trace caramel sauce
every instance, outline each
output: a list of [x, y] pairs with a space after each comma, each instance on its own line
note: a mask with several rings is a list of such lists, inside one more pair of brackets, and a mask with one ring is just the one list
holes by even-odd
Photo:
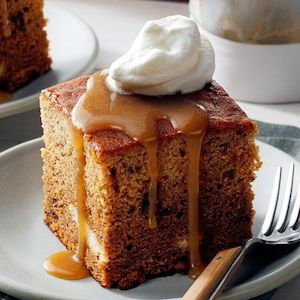
[[[172, 124], [175, 130], [183, 134], [188, 151], [189, 160], [187, 181], [188, 185], [188, 235], [190, 270], [189, 275], [195, 279], [203, 269], [203, 265], [199, 251], [200, 236], [199, 225], [199, 172], [201, 145], [208, 123], [206, 112], [201, 106], [186, 100], [184, 96], [180, 97], [164, 96], [163, 98], [120, 94], [111, 92], [105, 84], [106, 72], [98, 72], [89, 79], [87, 92], [79, 100], [72, 113], [73, 122], [85, 132], [91, 133], [98, 130], [111, 129], [123, 131], [141, 143], [145, 148], [148, 161], [149, 183], [148, 202], [149, 200], [148, 226], [154, 230], [158, 226], [156, 218], [157, 184], [158, 179], [157, 160], [158, 133], [157, 122], [162, 119], [168, 119]], [[81, 133], [77, 129], [74, 140], [77, 151], [78, 162], [80, 166], [77, 176], [77, 182], [79, 186], [77, 191], [79, 223], [78, 248], [76, 256], [79, 260], [83, 261], [86, 247], [84, 201], [85, 196], [83, 175], [84, 157]], [[73, 260], [68, 258], [72, 254], [68, 253], [66, 257], [67, 262], [63, 267], [64, 272], [59, 273], [46, 270], [52, 275], [65, 278], [65, 269], [69, 267], [73, 268]], [[56, 254], [50, 258], [51, 266], [60, 266], [56, 263], [63, 261], [56, 258]]]
[[45, 270], [51, 275], [59, 278], [71, 280], [76, 280], [88, 277], [89, 273], [85, 265], [84, 260], [86, 249], [86, 225], [85, 202], [85, 191], [84, 174], [85, 158], [84, 153], [83, 140], [81, 131], [73, 127], [73, 139], [74, 147], [76, 152], [78, 168], [77, 167], [76, 182], [77, 212], [78, 212], [78, 244], [76, 254], [69, 250], [57, 252], [52, 255], [45, 261], [44, 266]]
[[83, 261], [85, 256], [86, 248], [86, 221], [85, 202], [86, 194], [85, 189], [84, 174], [85, 160], [83, 140], [81, 131], [73, 126], [73, 141], [76, 152], [78, 167], [76, 178], [76, 188], [77, 202], [78, 224], [78, 244], [77, 249], [76, 256], [78, 260]]
[[200, 156], [203, 137], [205, 132], [200, 135], [187, 135], [185, 139], [187, 147], [189, 160], [189, 166], [187, 182], [188, 188], [188, 231], [189, 259], [190, 265], [188, 274], [190, 278], [195, 279], [197, 278], [205, 267], [201, 259], [199, 249], [200, 240], [199, 223], [199, 176]]
[[77, 280], [85, 278], [89, 276], [89, 273], [83, 261], [77, 259], [76, 255], [70, 249], [65, 251], [58, 252], [52, 255], [45, 261], [44, 266], [45, 270], [52, 276], [67, 280]]
[[12, 95], [12, 94], [5, 92], [0, 91], [0, 103], [3, 102], [5, 102], [11, 99]]
[[11, 31], [9, 25], [9, 20], [7, 8], [7, 0], [0, 0], [0, 22], [2, 33], [4, 37], [8, 37], [11, 35]]

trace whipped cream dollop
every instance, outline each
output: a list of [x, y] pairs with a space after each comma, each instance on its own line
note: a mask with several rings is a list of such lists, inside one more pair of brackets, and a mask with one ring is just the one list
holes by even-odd
[[121, 93], [135, 93], [153, 96], [173, 94], [177, 92], [187, 93], [202, 89], [206, 83], [211, 81], [215, 66], [215, 60], [214, 51], [208, 39], [201, 35], [195, 22], [191, 19], [180, 15], [176, 15], [157, 20], [148, 21], [139, 33], [129, 51], [124, 55], [111, 64], [106, 82], [110, 90]]

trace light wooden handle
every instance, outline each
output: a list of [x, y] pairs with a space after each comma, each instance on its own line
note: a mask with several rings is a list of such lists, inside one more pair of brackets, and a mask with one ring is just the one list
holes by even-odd
[[[243, 247], [239, 246], [238, 247], [227, 249], [219, 252], [213, 259], [191, 286], [181, 300], [207, 300], [216, 287], [219, 282], [240, 252], [241, 252], [242, 248]], [[220, 290], [220, 293], [225, 286], [224, 284]]]

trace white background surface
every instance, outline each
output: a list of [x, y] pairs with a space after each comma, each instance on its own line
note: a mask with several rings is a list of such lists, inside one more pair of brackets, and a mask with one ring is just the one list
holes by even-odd
[[[92, 26], [99, 40], [100, 50], [96, 67], [101, 68], [109, 66], [111, 62], [122, 54], [129, 48], [137, 33], [146, 20], [155, 19], [174, 14], [179, 14], [188, 15], [188, 5], [181, 3], [161, 2], [137, 0], [48, 0], [77, 14]], [[300, 94], [299, 97], [299, 102], [291, 104], [255, 104], [239, 102], [239, 104], [251, 118], [267, 122], [294, 125], [300, 127]], [[278, 289], [272, 299], [273, 300], [287, 299], [292, 300], [300, 299], [300, 276]]]

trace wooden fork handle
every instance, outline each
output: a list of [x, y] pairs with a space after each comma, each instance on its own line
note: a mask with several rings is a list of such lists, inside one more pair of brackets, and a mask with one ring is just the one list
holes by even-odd
[[[219, 252], [213, 259], [191, 286], [181, 300], [207, 300], [212, 293], [220, 282], [223, 277], [230, 267], [233, 267], [233, 262], [235, 266], [230, 274], [231, 277], [234, 272], [241, 262], [243, 257], [239, 257], [238, 261], [237, 258], [241, 253], [242, 249], [241, 245], [237, 247], [228, 249]], [[224, 289], [226, 284], [228, 280], [219, 287], [217, 295]]]

